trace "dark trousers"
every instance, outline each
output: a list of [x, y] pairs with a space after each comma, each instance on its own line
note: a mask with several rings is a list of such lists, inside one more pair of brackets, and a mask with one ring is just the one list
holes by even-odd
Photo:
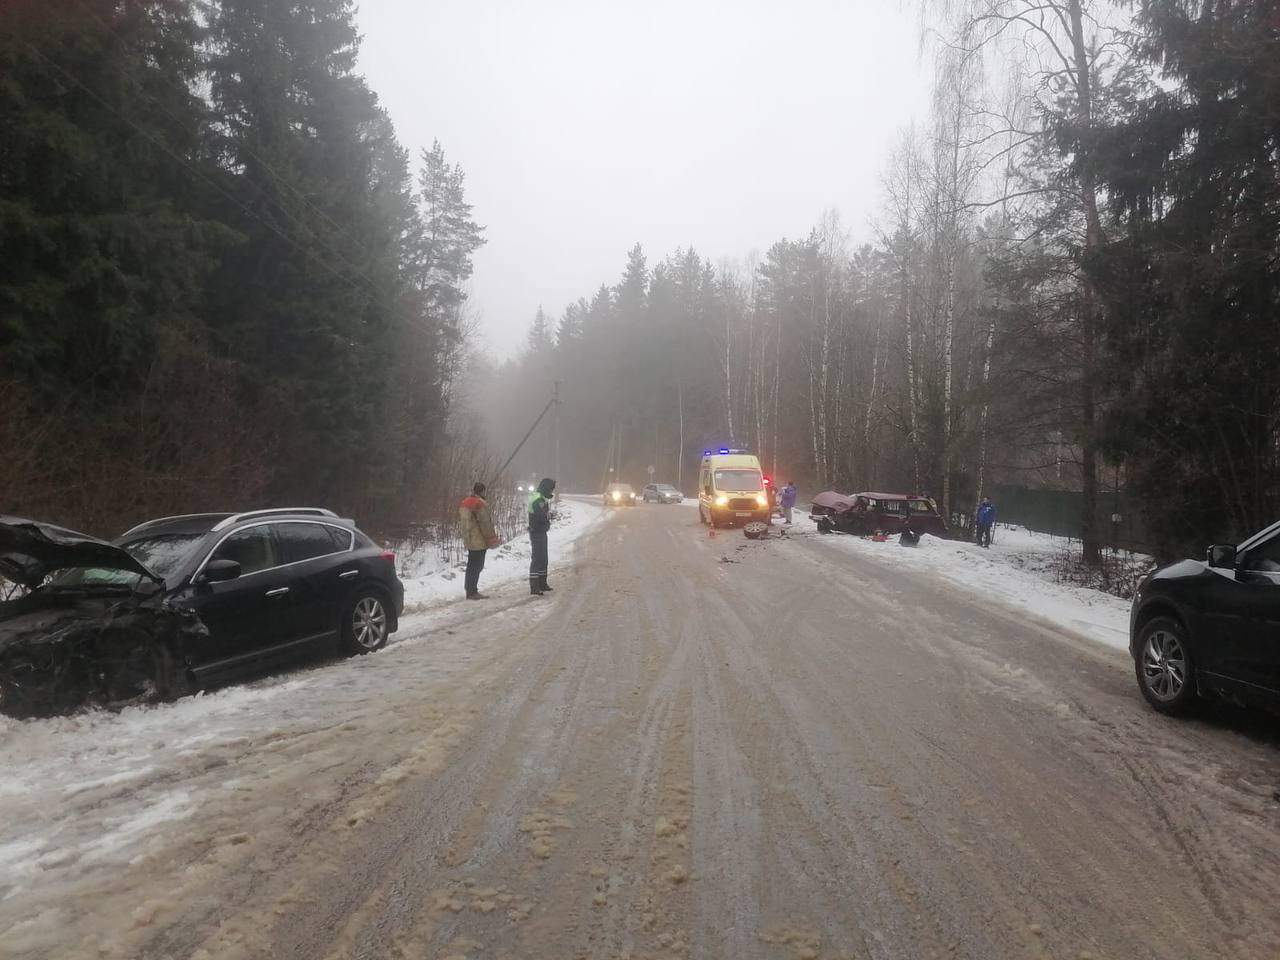
[[468, 596], [478, 593], [478, 583], [480, 575], [485, 565], [487, 550], [468, 550], [468, 556], [465, 575], [465, 589]]
[[546, 580], [548, 569], [548, 536], [546, 531], [530, 531], [530, 537], [532, 552], [530, 567], [530, 583], [535, 586]]
[[976, 541], [980, 546], [989, 547], [991, 544], [992, 524], [988, 523], [977, 523], [977, 534]]

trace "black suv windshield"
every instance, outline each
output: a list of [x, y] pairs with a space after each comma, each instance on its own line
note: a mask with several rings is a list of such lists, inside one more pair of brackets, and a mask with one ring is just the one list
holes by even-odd
[[202, 533], [186, 533], [149, 536], [122, 544], [122, 548], [158, 577], [167, 578], [203, 537]]
[[[167, 578], [177, 567], [193, 546], [202, 539], [203, 534], [172, 534], [144, 538], [121, 545], [123, 549], [159, 578]], [[78, 567], [65, 570], [55, 577], [50, 586], [57, 588], [70, 587], [78, 588], [97, 587], [134, 589], [143, 578], [135, 571], [101, 567]]]

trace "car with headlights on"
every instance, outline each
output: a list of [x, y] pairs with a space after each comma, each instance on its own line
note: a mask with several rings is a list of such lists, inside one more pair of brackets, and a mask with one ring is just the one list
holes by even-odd
[[1154, 709], [1167, 714], [1187, 713], [1207, 696], [1280, 711], [1280, 521], [1236, 545], [1209, 546], [1204, 561], [1188, 559], [1157, 569], [1142, 583], [1132, 602], [1130, 622], [1130, 649], [1139, 690]]
[[607, 486], [604, 496], [604, 502], [606, 506], [635, 506], [637, 502], [637, 495], [633, 488], [627, 483], [612, 483]]

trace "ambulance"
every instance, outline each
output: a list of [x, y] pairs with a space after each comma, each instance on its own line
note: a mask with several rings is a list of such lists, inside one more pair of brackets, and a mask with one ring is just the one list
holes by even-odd
[[720, 448], [705, 451], [700, 466], [698, 493], [700, 520], [712, 526], [745, 526], [759, 522], [770, 523], [770, 503], [763, 472], [757, 457], [744, 450]]

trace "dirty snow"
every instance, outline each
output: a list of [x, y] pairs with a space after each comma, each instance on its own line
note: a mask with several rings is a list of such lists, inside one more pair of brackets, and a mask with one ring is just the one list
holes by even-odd
[[[1036, 615], [1059, 626], [1117, 649], [1127, 650], [1130, 602], [1096, 589], [1057, 582], [1054, 572], [1070, 545], [1065, 538], [1032, 532], [1021, 527], [998, 525], [991, 548], [982, 548], [973, 543], [944, 540], [925, 535], [916, 548], [904, 547], [894, 537], [880, 544], [867, 538], [834, 533], [824, 538], [824, 542], [852, 553], [910, 569], [927, 570], [956, 585], [974, 591], [998, 603]], [[801, 529], [814, 530], [814, 524], [807, 514], [798, 514], [795, 521]]]

